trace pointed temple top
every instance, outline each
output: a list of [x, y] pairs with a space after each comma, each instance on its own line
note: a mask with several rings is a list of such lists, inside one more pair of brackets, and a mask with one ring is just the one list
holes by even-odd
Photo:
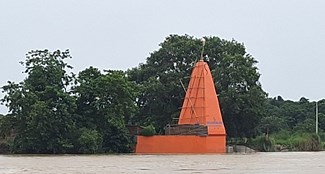
[[211, 73], [208, 64], [201, 59], [196, 63], [196, 64], [192, 72], [191, 77], [181, 111], [178, 124], [199, 124], [208, 126], [208, 135], [224, 135], [226, 134], [220, 109], [217, 95], [215, 87]]

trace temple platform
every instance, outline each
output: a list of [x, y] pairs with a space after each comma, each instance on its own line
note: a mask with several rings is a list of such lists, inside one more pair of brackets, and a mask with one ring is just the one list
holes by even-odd
[[137, 154], [193, 154], [222, 153], [226, 153], [226, 135], [201, 136], [193, 135], [156, 135], [154, 136], [137, 136], [137, 140], [136, 151]]

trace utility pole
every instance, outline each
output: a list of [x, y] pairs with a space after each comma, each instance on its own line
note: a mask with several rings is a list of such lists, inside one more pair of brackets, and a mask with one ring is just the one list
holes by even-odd
[[318, 103], [316, 100], [316, 110], [315, 108], [316, 116], [316, 127], [315, 125], [316, 129], [316, 133], [318, 136]]

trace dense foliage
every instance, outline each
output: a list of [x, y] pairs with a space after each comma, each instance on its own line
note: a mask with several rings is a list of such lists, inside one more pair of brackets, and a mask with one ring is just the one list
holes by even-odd
[[[195, 63], [200, 56], [202, 49], [202, 40], [186, 35], [184, 36], [172, 35], [167, 37], [158, 50], [153, 52], [144, 63], [125, 72], [109, 70], [102, 72], [96, 68], [92, 67], [87, 68], [76, 75], [72, 73], [72, 66], [66, 63], [71, 56], [68, 50], [51, 52], [47, 50], [39, 50], [31, 51], [26, 54], [26, 60], [20, 63], [25, 67], [26, 78], [20, 83], [10, 82], [1, 88], [5, 96], [1, 100], [8, 108], [10, 112], [6, 115], [0, 115], [0, 153], [8, 151], [15, 153], [90, 153], [113, 152], [131, 152], [134, 138], [130, 135], [126, 127], [127, 124], [142, 126], [141, 134], [148, 136], [156, 134], [162, 134], [164, 126], [170, 123], [176, 123], [185, 93], [181, 83], [187, 86], [191, 72]], [[233, 40], [229, 41], [214, 37], [205, 37], [206, 45], [203, 53], [205, 61], [209, 64], [215, 83], [227, 132], [228, 140], [243, 139], [258, 149], [268, 151], [276, 144], [283, 148], [289, 148], [299, 150], [311, 150], [320, 149], [319, 142], [319, 136], [314, 134], [315, 130], [315, 103], [303, 98], [296, 102], [285, 100], [281, 97], [269, 98], [262, 89], [259, 80], [260, 75], [256, 66], [257, 61], [247, 53], [244, 45]], [[319, 109], [319, 124], [320, 138], [325, 140], [325, 100], [318, 101]]]
[[19, 83], [9, 82], [3, 88], [3, 92], [6, 94], [2, 101], [9, 109], [10, 114], [1, 119], [1, 134], [4, 138], [8, 135], [14, 135], [13, 141], [10, 146], [13, 153], [84, 153], [107, 152], [127, 152], [131, 150], [131, 144], [129, 136], [125, 126], [125, 121], [130, 118], [136, 110], [134, 103], [135, 97], [135, 91], [123, 72], [119, 71], [110, 71], [104, 74], [96, 69], [91, 67], [81, 72], [77, 78], [73, 74], [68, 72], [72, 67], [66, 63], [65, 59], [70, 58], [69, 51], [57, 51], [51, 52], [47, 50], [38, 50], [27, 53], [26, 57], [26, 61], [21, 63], [25, 66], [27, 77], [24, 81]]
[[261, 122], [258, 127], [259, 132], [259, 136], [250, 140], [247, 144], [248, 145], [256, 149], [263, 151], [284, 151], [301, 150], [314, 151], [324, 149], [325, 132], [324, 134], [325, 127], [324, 123], [325, 119], [325, 100], [318, 101], [318, 115], [319, 123], [318, 134], [316, 134], [316, 123], [315, 119], [316, 107], [316, 102], [309, 102], [309, 100], [303, 97], [297, 102], [285, 100], [280, 96], [273, 98], [269, 98], [265, 110], [265, 116], [261, 120]]
[[[295, 102], [289, 100], [285, 100], [280, 96], [272, 99], [268, 99], [266, 110], [266, 115], [262, 119], [259, 128], [262, 132], [271, 134], [279, 132], [284, 130], [292, 132], [302, 132], [311, 133], [315, 132], [315, 118], [316, 102], [309, 102], [309, 100], [303, 97], [299, 101]], [[318, 103], [319, 131], [322, 132], [325, 130], [325, 100], [319, 100]]]
[[19, 83], [10, 82], [2, 88], [6, 94], [3, 100], [9, 108], [10, 116], [14, 118], [14, 128], [16, 135], [12, 146], [13, 152], [24, 153], [34, 152], [37, 153], [47, 153], [70, 152], [73, 147], [73, 143], [71, 137], [75, 128], [75, 124], [74, 111], [76, 106], [73, 97], [67, 91], [67, 87], [73, 81], [73, 76], [68, 74], [65, 69], [72, 68], [63, 61], [71, 56], [68, 51], [56, 51], [52, 53], [47, 50], [41, 51], [36, 51], [27, 52], [26, 61], [21, 63], [25, 66], [27, 77], [23, 82]]
[[[136, 93], [136, 86], [127, 80], [125, 74], [121, 71], [108, 71], [102, 75], [98, 69], [91, 67], [79, 73], [77, 80], [78, 84], [73, 90], [77, 97], [77, 108], [76, 113], [78, 116], [77, 126], [83, 128], [80, 133], [83, 138], [82, 139], [78, 139], [80, 148], [79, 152], [86, 152], [99, 146], [99, 150], [106, 152], [128, 152], [131, 148], [131, 140], [126, 129], [125, 125], [137, 111], [135, 103]], [[92, 142], [92, 146], [87, 145], [89, 140]], [[92, 140], [93, 136], [98, 138]], [[96, 146], [93, 148], [89, 147]]]

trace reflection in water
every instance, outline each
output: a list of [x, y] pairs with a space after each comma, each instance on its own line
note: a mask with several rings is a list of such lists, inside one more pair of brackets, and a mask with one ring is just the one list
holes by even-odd
[[324, 173], [325, 169], [325, 152], [277, 152], [275, 153], [265, 153], [241, 154], [209, 155], [53, 155], [47, 156], [39, 155], [35, 156], [31, 155], [0, 155], [0, 174], [12, 174], [16, 173], [23, 174], [42, 174], [46, 173], [53, 174], [61, 173], [72, 174], [82, 174], [89, 173], [93, 174], [122, 173], [159, 173], [163, 174], [168, 173], [241, 173], [296, 173]]

